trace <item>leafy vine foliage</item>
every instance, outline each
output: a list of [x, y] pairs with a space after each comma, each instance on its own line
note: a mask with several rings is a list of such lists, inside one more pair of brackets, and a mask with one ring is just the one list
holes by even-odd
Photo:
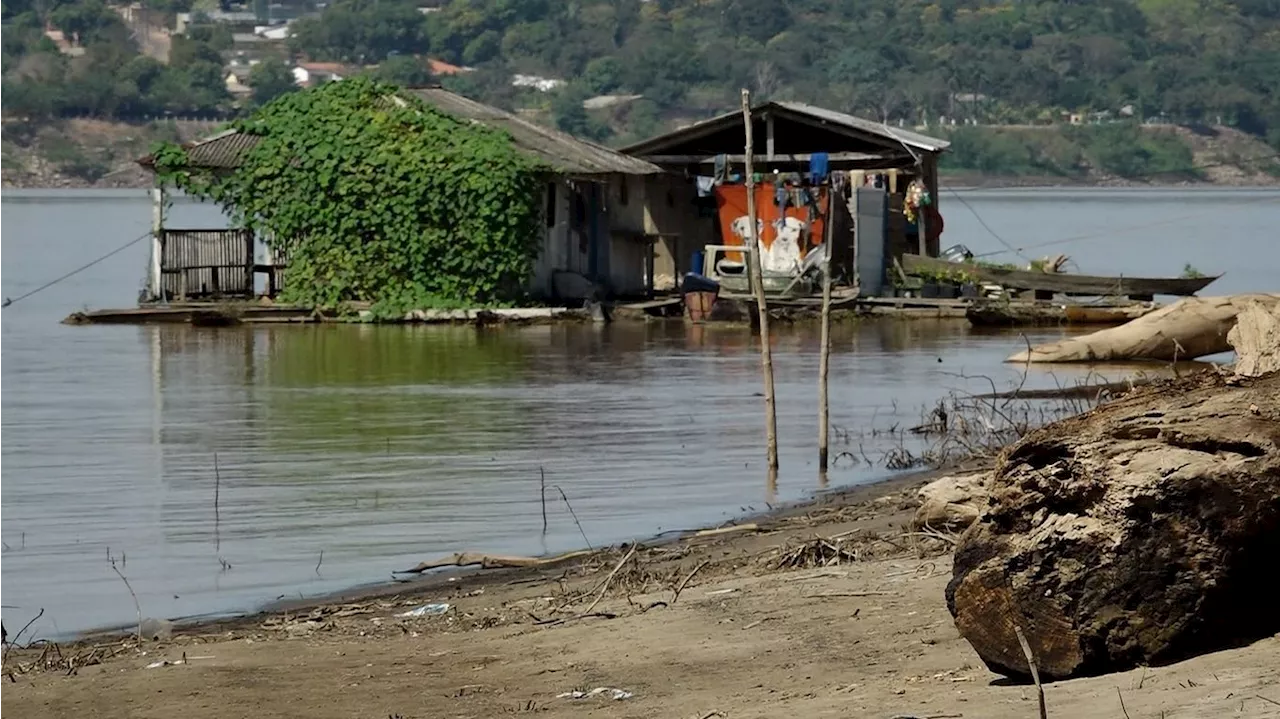
[[212, 172], [189, 168], [185, 150], [170, 143], [153, 153], [161, 181], [224, 206], [237, 223], [254, 229], [288, 259], [283, 300], [328, 308], [353, 300], [372, 301], [376, 315], [391, 316], [416, 308], [495, 304], [515, 300], [530, 275], [541, 244], [541, 196], [547, 169], [518, 151], [507, 133], [449, 116], [397, 88], [363, 77], [279, 97], [232, 127], [261, 138], [234, 172]]

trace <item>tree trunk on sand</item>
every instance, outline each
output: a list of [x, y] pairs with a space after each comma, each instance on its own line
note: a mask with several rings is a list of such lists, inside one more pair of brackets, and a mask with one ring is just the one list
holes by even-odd
[[1235, 372], [1240, 375], [1257, 377], [1280, 370], [1280, 304], [1274, 305], [1269, 309], [1259, 304], [1253, 304], [1240, 312], [1235, 325], [1228, 333], [1228, 340], [1236, 352]]
[[1177, 381], [1165, 381], [1139, 389], [1094, 411], [1037, 430], [1005, 451], [990, 483], [990, 499], [977, 521], [959, 540], [946, 598], [958, 629], [992, 670], [1010, 676], [1026, 676], [1028, 667], [1014, 629], [1024, 632], [1041, 673], [1055, 679], [1123, 670], [1144, 664], [1168, 662], [1269, 636], [1280, 630], [1280, 612], [1275, 612], [1274, 569], [1280, 550], [1280, 373], [1257, 379], [1224, 378], [1214, 371]]
[[1249, 294], [1211, 298], [1187, 298], [1122, 325], [1052, 343], [1037, 346], [1009, 357], [1007, 362], [1077, 362], [1147, 360], [1173, 361], [1188, 360], [1232, 350], [1227, 335], [1240, 311], [1255, 303], [1269, 309], [1280, 307], [1280, 294]]

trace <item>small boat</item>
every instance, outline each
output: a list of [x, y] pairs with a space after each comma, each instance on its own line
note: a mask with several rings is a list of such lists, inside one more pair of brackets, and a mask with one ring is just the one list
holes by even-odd
[[1068, 273], [1054, 273], [993, 267], [908, 254], [904, 254], [901, 259], [903, 270], [908, 274], [923, 272], [933, 273], [948, 272], [962, 273], [980, 282], [988, 282], [1015, 289], [1085, 296], [1124, 296], [1148, 300], [1157, 295], [1191, 296], [1216, 280], [1218, 276], [1190, 278], [1159, 278], [1094, 276]]
[[721, 285], [716, 281], [696, 273], [687, 273], [682, 280], [680, 289], [687, 316], [692, 322], [702, 322], [709, 318], [718, 298]]

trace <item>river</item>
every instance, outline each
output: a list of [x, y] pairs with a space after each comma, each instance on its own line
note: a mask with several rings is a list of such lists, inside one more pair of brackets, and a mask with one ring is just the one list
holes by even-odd
[[[276, 599], [306, 597], [388, 579], [391, 571], [437, 555], [466, 550], [534, 554], [597, 545], [714, 523], [772, 503], [804, 498], [820, 488], [816, 470], [816, 329], [779, 327], [775, 346], [781, 467], [775, 488], [765, 481], [758, 353], [749, 335], [738, 329], [688, 327], [675, 323], [497, 328], [309, 326], [217, 328], [60, 325], [61, 317], [85, 307], [127, 307], [135, 302], [148, 255], [146, 241], [5, 309], [0, 325], [3, 384], [3, 605], [10, 631], [45, 609], [31, 633], [49, 638], [131, 621], [136, 612], [123, 574], [147, 617], [178, 618], [247, 610]], [[1066, 251], [1083, 272], [1178, 275], [1188, 263], [1206, 273], [1224, 273], [1212, 293], [1275, 289], [1280, 260], [1275, 241], [1280, 191], [1017, 190], [944, 193], [945, 245], [961, 241], [979, 254], [1004, 249], [996, 235], [1034, 256]], [[1000, 362], [1024, 343], [1020, 335], [972, 331], [965, 322], [879, 321], [840, 325], [834, 330], [831, 403], [838, 450], [879, 462], [904, 440], [884, 430], [917, 424], [925, 410], [950, 391], [986, 389], [986, 375], [1002, 389], [1019, 380], [1023, 369]], [[147, 232], [151, 207], [141, 191], [12, 191], [3, 193], [3, 296], [20, 295]], [[844, 456], [829, 476], [830, 487], [873, 481], [888, 471]], [[170, 218], [174, 226], [216, 226], [221, 214], [210, 206], [178, 201]], [[1086, 369], [1030, 372], [1026, 385], [1047, 387], [1077, 379]], [[546, 473], [548, 526], [543, 534], [540, 477]], [[1061, 329], [1031, 332], [1031, 342], [1060, 337]]]

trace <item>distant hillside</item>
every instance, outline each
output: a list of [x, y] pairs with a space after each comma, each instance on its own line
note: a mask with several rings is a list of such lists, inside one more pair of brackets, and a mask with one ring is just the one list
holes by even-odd
[[155, 143], [163, 141], [189, 141], [211, 134], [221, 123], [198, 121], [160, 121], [144, 123], [128, 123], [99, 120], [74, 119], [40, 124], [8, 121], [4, 123], [2, 150], [3, 187], [76, 188], [89, 187], [110, 188], [151, 187], [151, 178], [135, 160], [148, 153]]
[[[953, 141], [953, 151], [943, 155], [942, 180], [949, 185], [1140, 184], [1210, 183], [1220, 185], [1280, 185], [1280, 161], [1274, 159], [1275, 151], [1257, 138], [1232, 128], [1144, 128], [1137, 142], [1126, 136], [1110, 137], [1091, 128], [1039, 127], [1035, 128], [968, 128], [943, 134]], [[159, 140], [189, 141], [216, 132], [220, 123], [183, 121], [132, 123], [76, 119], [36, 125], [6, 121], [3, 136], [3, 187], [151, 187], [151, 177], [133, 162]]]
[[[396, 1], [336, 0], [321, 15], [297, 23], [293, 50], [320, 59], [374, 63], [389, 53], [433, 55], [477, 71], [448, 81], [478, 99], [511, 108], [543, 107], [560, 128], [599, 139], [625, 141], [663, 130], [676, 118], [698, 118], [736, 107], [742, 86], [763, 98], [802, 100], [863, 116], [921, 126], [945, 118], [982, 124], [1035, 124], [1093, 112], [1232, 126], [1280, 144], [1280, 4], [1274, 0], [1224, 0], [1207, 4], [1182, 0], [958, 0], [738, 0], [450, 0], [418, 18]], [[604, 93], [643, 95], [619, 116], [582, 111], [581, 100]], [[565, 81], [559, 89], [547, 93], [511, 85], [515, 73]]]

